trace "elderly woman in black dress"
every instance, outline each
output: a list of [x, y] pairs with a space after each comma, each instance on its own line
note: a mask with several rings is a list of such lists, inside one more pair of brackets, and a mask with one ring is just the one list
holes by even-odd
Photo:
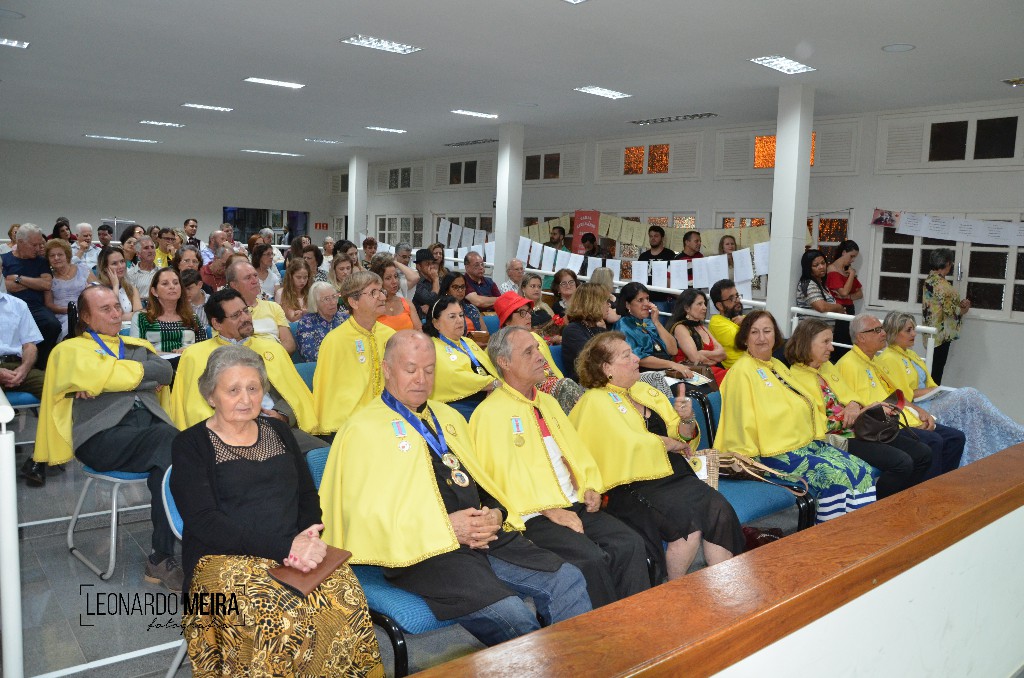
[[352, 570], [343, 564], [304, 599], [272, 578], [268, 571], [282, 564], [308, 573], [325, 558], [319, 499], [310, 472], [287, 425], [261, 415], [261, 402], [269, 384], [262, 358], [246, 346], [225, 346], [214, 350], [199, 381], [199, 391], [214, 409], [214, 415], [179, 434], [174, 441], [171, 489], [184, 522], [183, 547], [184, 589], [193, 601], [219, 594], [234, 595], [238, 609], [215, 610], [187, 609], [182, 621], [195, 676], [299, 675], [304, 676], [384, 676], [364, 595]]

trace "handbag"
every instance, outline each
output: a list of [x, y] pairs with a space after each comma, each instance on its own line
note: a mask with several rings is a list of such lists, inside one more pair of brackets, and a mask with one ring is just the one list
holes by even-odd
[[[719, 470], [719, 477], [723, 477], [747, 480], [754, 479], [784, 488], [798, 498], [808, 494], [809, 487], [805, 479], [799, 476], [777, 471], [746, 455], [718, 450], [717, 454]], [[770, 478], [775, 477], [787, 482], [776, 482]]]
[[[882, 402], [864, 409], [854, 422], [852, 429], [856, 438], [867, 442], [888, 443], [895, 439], [899, 434], [902, 428], [910, 428], [902, 408], [905, 403], [902, 392], [897, 390], [892, 393]], [[896, 408], [899, 414], [890, 414], [886, 405]]]
[[711, 448], [706, 448], [698, 451], [694, 451], [686, 458], [697, 477], [703, 481], [712, 488], [718, 490], [718, 485], [720, 464], [718, 451]]

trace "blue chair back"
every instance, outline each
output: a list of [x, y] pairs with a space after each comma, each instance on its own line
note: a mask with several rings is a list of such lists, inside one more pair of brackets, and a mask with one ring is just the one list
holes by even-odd
[[708, 423], [704, 414], [703, 409], [695, 398], [690, 397], [694, 416], [697, 422], [700, 433], [700, 442], [697, 449], [704, 449], [709, 447], [709, 432]]
[[387, 615], [406, 633], [417, 634], [442, 628], [455, 624], [453, 620], [443, 621], [438, 620], [421, 597], [393, 586], [385, 580], [382, 567], [362, 565], [352, 565], [352, 569], [357, 577], [366, 597], [370, 609]]
[[301, 362], [294, 365], [297, 371], [311, 392], [313, 388], [313, 379], [317, 363], [315, 362], [303, 363]]
[[170, 488], [170, 483], [172, 467], [169, 467], [165, 473], [161, 484], [165, 510], [167, 518], [173, 533], [179, 540], [182, 539], [183, 529], [183, 520], [177, 508], [172, 494]]
[[553, 345], [549, 347], [553, 359], [559, 371], [563, 373], [565, 372], [562, 355], [562, 345]]
[[330, 447], [314, 448], [306, 453], [306, 462], [312, 476], [315, 486], [319, 491], [330, 450]]
[[283, 278], [286, 272], [285, 262], [281, 261], [276, 263], [276, 266], [281, 278]]
[[489, 334], [494, 334], [500, 329], [499, 320], [496, 315], [482, 315], [482, 318], [485, 325]]

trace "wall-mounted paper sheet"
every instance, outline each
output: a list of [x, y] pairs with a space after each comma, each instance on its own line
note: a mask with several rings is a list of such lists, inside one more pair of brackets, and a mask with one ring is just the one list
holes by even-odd
[[469, 247], [459, 247], [456, 252], [457, 257], [461, 265], [464, 260], [465, 256], [469, 253]]
[[462, 237], [460, 243], [462, 247], [470, 247], [474, 244], [474, 240], [476, 229], [468, 228], [463, 228]]
[[461, 226], [453, 223], [450, 228], [450, 239], [447, 245], [454, 249], [462, 246], [462, 234], [463, 230]]
[[[708, 288], [716, 282], [720, 280], [729, 278], [728, 259], [727, 255], [716, 255], [697, 260], [706, 262], [708, 279], [708, 284], [700, 287]], [[695, 283], [694, 287], [699, 287]]]
[[761, 276], [769, 273], [769, 264], [770, 242], [756, 243], [753, 248], [754, 254], [754, 264], [756, 275]]
[[483, 246], [485, 259], [487, 262], [494, 263], [496, 258], [496, 244], [493, 240], [489, 242], [486, 242]]
[[450, 234], [450, 230], [452, 225], [449, 220], [442, 218], [440, 221], [438, 229], [438, 242], [441, 242], [444, 247], [448, 246]]
[[517, 251], [516, 258], [525, 263], [527, 262], [529, 257], [531, 244], [531, 240], [527, 237], [520, 236]]
[[[444, 248], [444, 256], [446, 260], [456, 258], [456, 250], [454, 249]], [[451, 269], [451, 263], [446, 261], [445, 266]]]
[[896, 229], [898, 233], [907, 235], [920, 236], [924, 234], [925, 216], [918, 213], [902, 212], [899, 217]]
[[632, 273], [631, 277], [633, 281], [639, 282], [644, 285], [648, 284], [648, 261], [632, 261]]
[[651, 286], [668, 288], [668, 266], [669, 262], [656, 260], [649, 261], [651, 274]]
[[710, 281], [709, 258], [699, 258], [689, 261], [693, 271], [692, 282], [692, 287], [708, 289], [712, 283]]
[[531, 241], [531, 248], [528, 261], [529, 268], [540, 269], [544, 247], [540, 242], [535, 241]]
[[750, 249], [737, 250], [733, 254], [734, 270], [733, 277], [734, 281], [749, 281], [753, 279], [752, 253]]
[[579, 274], [585, 260], [584, 256], [580, 254], [571, 253], [566, 268], [568, 268]]
[[469, 251], [478, 253], [483, 259], [485, 256], [484, 249], [484, 245], [474, 245], [469, 247]]
[[556, 254], [556, 250], [549, 246], [545, 245], [543, 248], [543, 255], [540, 269], [544, 271], [554, 271], [554, 265]]
[[607, 259], [605, 262], [605, 266], [611, 270], [612, 276], [614, 281], [620, 280], [620, 275], [621, 261], [617, 259]]
[[934, 215], [929, 215], [925, 227], [927, 236], [938, 239], [954, 239], [953, 224], [953, 218]]
[[596, 257], [591, 257], [586, 257], [587, 265], [587, 271], [589, 275], [593, 275], [594, 271], [598, 268], [604, 266], [602, 258]]
[[474, 234], [474, 238], [473, 245], [481, 245], [485, 243], [487, 238], [487, 232], [483, 230], [475, 230]]
[[557, 250], [554, 262], [554, 271], [567, 267], [571, 253], [567, 251]]
[[619, 242], [622, 238], [622, 229], [623, 221], [618, 217], [609, 217], [608, 232], [608, 238]]
[[681, 290], [686, 289], [689, 285], [688, 266], [688, 262], [684, 260], [673, 260], [668, 262], [672, 289]]
[[608, 232], [610, 225], [612, 216], [602, 213], [599, 217], [598, 233], [602, 237], [609, 237]]
[[753, 298], [752, 281], [745, 281], [743, 282], [737, 282], [736, 285], [737, 292], [741, 295], [743, 299], [748, 300]]

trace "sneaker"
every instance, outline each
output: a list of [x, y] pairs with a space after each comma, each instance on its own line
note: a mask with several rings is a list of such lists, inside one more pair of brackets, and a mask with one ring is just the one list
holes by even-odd
[[147, 558], [144, 577], [147, 582], [155, 584], [163, 584], [170, 592], [181, 593], [183, 584], [183, 570], [175, 557], [169, 557], [155, 565]]

